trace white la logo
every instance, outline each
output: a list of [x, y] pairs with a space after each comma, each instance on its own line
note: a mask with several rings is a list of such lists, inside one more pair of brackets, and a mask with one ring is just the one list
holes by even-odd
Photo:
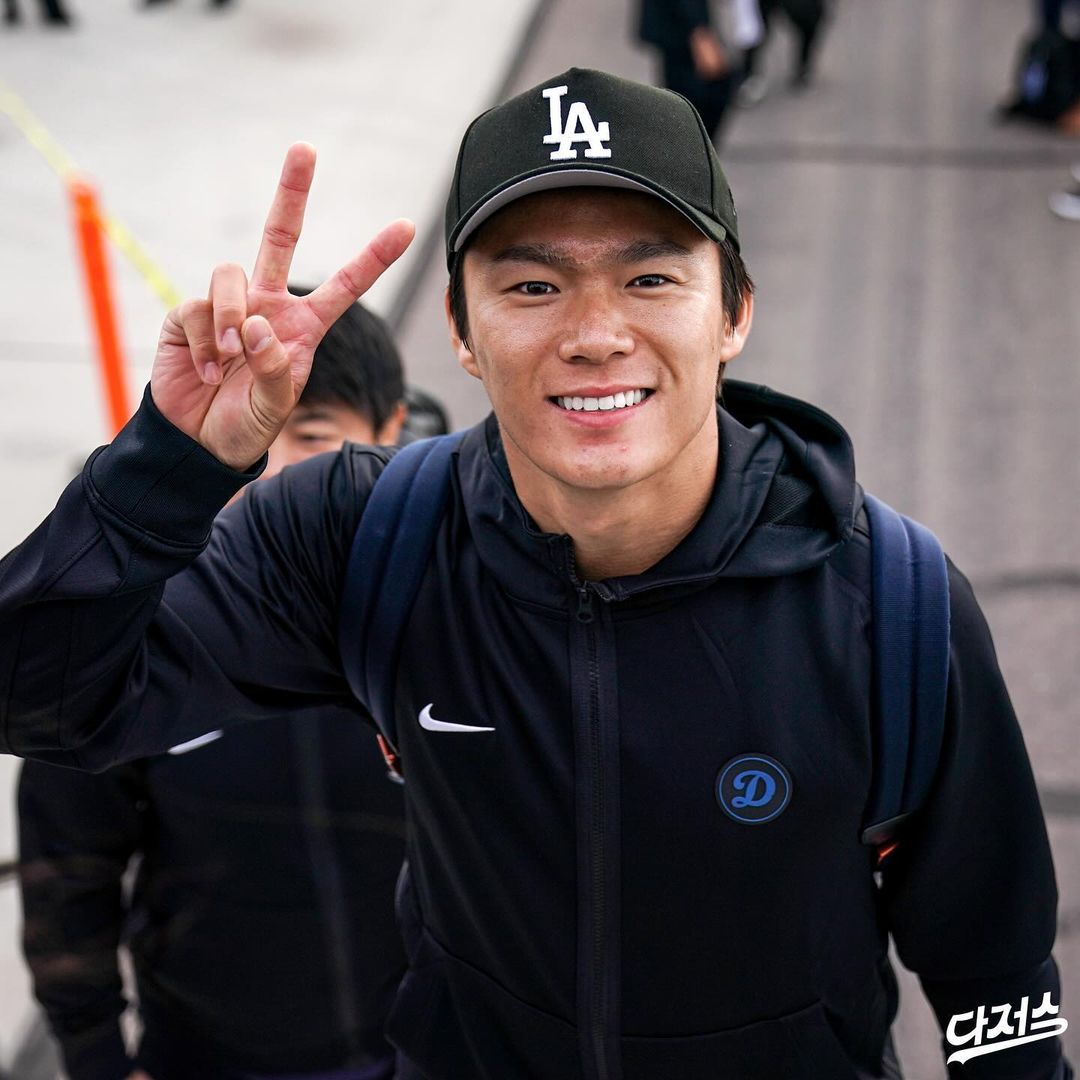
[[583, 151], [586, 158], [611, 158], [611, 150], [602, 144], [610, 140], [609, 122], [604, 121], [596, 126], [585, 103], [580, 101], [571, 103], [565, 126], [562, 119], [562, 98], [569, 91], [566, 85], [543, 90], [542, 95], [549, 100], [551, 127], [550, 133], [544, 136], [543, 144], [558, 144], [558, 148], [550, 153], [551, 160], [572, 160], [578, 158], [578, 151], [572, 148], [573, 143], [588, 142], [588, 147]]

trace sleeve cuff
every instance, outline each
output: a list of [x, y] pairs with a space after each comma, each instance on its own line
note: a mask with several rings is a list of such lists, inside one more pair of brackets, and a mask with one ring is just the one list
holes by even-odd
[[226, 465], [172, 424], [156, 408], [147, 385], [139, 408], [111, 444], [96, 452], [83, 471], [88, 487], [117, 515], [139, 529], [180, 545], [203, 545], [216, 515], [235, 493], [262, 473], [266, 464], [266, 455], [248, 470], [239, 472]]

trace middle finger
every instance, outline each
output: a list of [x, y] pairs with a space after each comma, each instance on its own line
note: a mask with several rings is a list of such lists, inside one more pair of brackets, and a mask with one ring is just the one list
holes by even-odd
[[220, 354], [225, 360], [239, 355], [243, 349], [240, 334], [240, 330], [247, 315], [247, 279], [242, 267], [236, 264], [220, 264], [213, 272], [208, 300], [209, 299], [213, 313], [215, 340]]

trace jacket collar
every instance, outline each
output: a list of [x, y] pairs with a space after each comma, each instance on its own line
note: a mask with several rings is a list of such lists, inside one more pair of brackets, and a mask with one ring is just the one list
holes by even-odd
[[[850, 534], [856, 498], [853, 455], [850, 440], [839, 424], [818, 409], [770, 390], [733, 381], [725, 382], [724, 405], [719, 407], [720, 461], [713, 493], [698, 523], [677, 547], [645, 573], [602, 581], [596, 586], [603, 595], [619, 600], [668, 587], [703, 586], [722, 576], [767, 577], [799, 572], [820, 563]], [[506, 591], [522, 600], [565, 609], [578, 585], [569, 536], [542, 532], [522, 505], [514, 489], [496, 419], [493, 414], [466, 435], [459, 454], [458, 471], [466, 520], [483, 563]]]

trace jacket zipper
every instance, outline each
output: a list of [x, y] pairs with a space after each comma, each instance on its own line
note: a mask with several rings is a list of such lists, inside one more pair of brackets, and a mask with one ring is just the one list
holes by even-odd
[[615, 598], [604, 585], [580, 580], [571, 546], [568, 542], [568, 566], [577, 598], [576, 620], [584, 647], [581, 654], [584, 692], [578, 699], [584, 712], [578, 757], [588, 788], [582, 793], [587, 802], [587, 862], [588, 886], [587, 923], [578, 928], [588, 953], [581, 961], [587, 974], [585, 999], [579, 1008], [585, 1080], [619, 1080], [618, 1055], [612, 1056], [613, 1004], [618, 993], [617, 958], [608, 939], [618, 929], [608, 916], [611, 903], [609, 875], [615, 872], [614, 853], [609, 851], [608, 816], [614, 813], [605, 761], [605, 734], [603, 730], [603, 680], [599, 623], [603, 621], [595, 603]]
[[610, 989], [605, 985], [603, 960], [605, 949], [605, 911], [604, 780], [600, 746], [599, 669], [592, 591], [586, 582], [580, 587], [577, 619], [586, 626], [588, 688], [589, 760], [588, 764], [593, 812], [591, 824], [592, 882], [592, 960], [594, 972], [593, 993], [590, 1009], [590, 1029], [588, 1035], [591, 1044], [598, 1080], [608, 1080], [605, 1021], [605, 998]]

